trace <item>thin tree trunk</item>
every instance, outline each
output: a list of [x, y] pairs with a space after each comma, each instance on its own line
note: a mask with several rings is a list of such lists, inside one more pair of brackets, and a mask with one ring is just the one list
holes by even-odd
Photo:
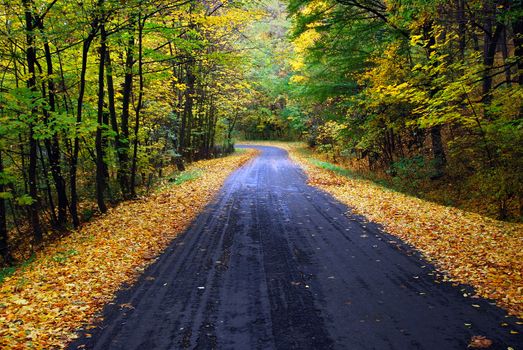
[[[39, 216], [39, 202], [37, 184], [37, 141], [34, 134], [34, 128], [37, 115], [37, 107], [33, 107], [31, 111], [31, 119], [28, 124], [29, 130], [29, 166], [28, 171], [29, 193], [32, 199], [32, 203], [29, 207], [29, 215], [35, 243], [38, 244], [42, 241], [43, 237]], [[33, 5], [32, 0], [23, 0], [23, 4], [25, 13], [26, 39], [27, 46], [26, 53], [26, 58], [29, 77], [27, 81], [27, 86], [35, 96], [37, 91], [35, 66], [36, 62], [36, 56], [34, 30], [34, 20], [32, 10]]]
[[508, 56], [509, 56], [507, 32], [507, 28], [505, 27], [503, 31], [503, 32], [500, 44], [501, 46], [501, 50], [503, 58], [503, 62], [505, 66], [504, 71], [505, 69], [505, 78], [507, 86], [510, 87], [512, 82], [511, 83], [512, 78], [511, 77], [510, 66], [507, 62]]
[[[518, 75], [518, 84], [523, 87], [523, 16], [518, 16], [515, 20], [512, 25], [514, 48], [514, 54], [518, 59], [517, 63]], [[520, 13], [523, 11], [523, 3], [520, 1], [514, 9]], [[523, 104], [520, 105], [519, 116], [520, 121], [523, 117]], [[523, 205], [521, 205], [519, 209], [523, 211]]]
[[185, 102], [182, 121], [182, 125], [181, 144], [183, 145], [183, 149], [184, 155], [190, 163], [192, 160], [192, 154], [191, 150], [192, 142], [191, 138], [193, 118], [193, 111], [195, 88], [195, 84], [196, 78], [193, 72], [194, 66], [194, 59], [191, 58], [188, 63], [186, 67], [187, 85], [185, 96]]
[[106, 59], [106, 71], [108, 102], [110, 121], [111, 126], [115, 136], [114, 140], [118, 162], [117, 176], [122, 194], [124, 198], [128, 197], [128, 187], [129, 189], [127, 178], [122, 172], [122, 170], [125, 166], [127, 162], [125, 158], [123, 148], [124, 146], [121, 141], [121, 137], [116, 114], [115, 94], [114, 85], [112, 64], [109, 47], [107, 48]]
[[[94, 18], [91, 24], [91, 31], [83, 43], [82, 50], [82, 58], [79, 85], [79, 90], [77, 103], [76, 126], [78, 128], [82, 121], [83, 103], [85, 92], [88, 57], [90, 46], [98, 30], [98, 18]], [[78, 203], [77, 184], [76, 177], [77, 179], [77, 170], [79, 153], [80, 141], [77, 130], [75, 136], [73, 146], [73, 152], [70, 163], [70, 185], [71, 199], [70, 210], [74, 226], [78, 227], [80, 223], [77, 208]], [[103, 2], [103, 0], [99, 0], [99, 7]]]
[[98, 82], [98, 99], [97, 122], [97, 126], [95, 143], [96, 155], [96, 194], [98, 207], [101, 213], [105, 213], [107, 209], [104, 198], [107, 184], [106, 183], [106, 169], [103, 136], [104, 122], [104, 83], [105, 71], [106, 45], [106, 34], [103, 22], [100, 28], [101, 31], [100, 44]]
[[484, 35], [483, 60], [485, 67], [484, 71], [482, 91], [483, 95], [483, 101], [485, 105], [490, 105], [492, 98], [491, 92], [493, 79], [491, 73], [491, 69], [494, 63], [495, 55], [499, 40], [505, 28], [504, 23], [496, 21], [496, 8], [494, 2], [491, 0], [486, 0], [484, 3], [484, 9], [483, 9], [485, 18], [484, 27], [485, 32]]
[[[52, 137], [46, 144], [51, 172], [55, 186], [58, 202], [58, 211], [57, 226], [62, 229], [67, 224], [67, 211], [68, 203], [65, 180], [62, 175], [60, 160], [60, 151], [58, 134], [54, 131]], [[56, 111], [56, 106], [55, 85], [53, 77], [54, 71], [50, 46], [48, 41], [46, 40], [44, 44], [44, 48], [47, 70], [48, 92], [49, 108], [52, 113]], [[39, 26], [42, 33], [44, 32], [44, 27], [42, 22], [40, 22]]]
[[131, 195], [130, 171], [129, 160], [129, 127], [130, 105], [133, 88], [133, 76], [134, 56], [135, 40], [134, 36], [135, 26], [135, 19], [133, 14], [130, 20], [130, 27], [128, 31], [128, 40], [126, 53], [125, 72], [122, 96], [121, 130], [120, 145], [118, 153], [120, 158], [119, 175], [121, 189], [124, 199], [129, 199]]
[[465, 58], [466, 40], [466, 31], [465, 12], [464, 14], [465, 8], [465, 0], [456, 0], [457, 14], [456, 12], [457, 17], [456, 19], [458, 23], [458, 36], [459, 46], [460, 58], [463, 62]]
[[38, 145], [38, 147], [43, 176], [43, 180], [46, 186], [50, 214], [51, 222], [52, 227], [58, 227], [58, 220], [56, 214], [56, 210], [49, 180], [48, 173], [49, 173], [44, 160], [44, 157], [41, 145]]
[[138, 99], [135, 111], [134, 139], [133, 148], [133, 154], [131, 172], [131, 178], [130, 182], [131, 188], [131, 196], [136, 198], [136, 185], [137, 161], [138, 140], [138, 136], [140, 121], [140, 113], [142, 108], [143, 102], [144, 87], [143, 64], [143, 31], [145, 23], [145, 19], [142, 21], [139, 17], [138, 40], [138, 64], [139, 86]]
[[[5, 191], [5, 183], [0, 179], [0, 255], [2, 258], [3, 265], [10, 265], [12, 262], [12, 258], [9, 247], [8, 242], [7, 216], [5, 201], [3, 195]], [[0, 150], [0, 175], [4, 172], [2, 154]]]
[[[445, 173], [446, 157], [442, 140], [441, 131], [442, 125], [435, 125], [430, 128], [431, 141], [432, 145], [432, 153], [434, 161], [434, 167], [435, 173], [432, 178], [435, 179], [442, 177]], [[426, 49], [427, 58], [431, 57], [432, 52], [434, 52], [434, 46], [436, 43], [436, 39], [432, 31], [432, 23], [427, 23], [424, 28], [424, 34], [427, 39], [428, 43]], [[433, 96], [436, 92], [435, 90], [431, 90], [429, 95]]]

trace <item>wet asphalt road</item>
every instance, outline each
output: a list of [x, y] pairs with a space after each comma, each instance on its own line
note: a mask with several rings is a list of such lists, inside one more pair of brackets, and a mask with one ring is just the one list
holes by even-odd
[[[304, 173], [287, 158], [285, 151], [271, 147], [256, 147], [262, 150], [261, 155], [234, 173], [228, 180], [216, 200], [202, 213], [188, 230], [177, 238], [157, 261], [145, 271], [138, 283], [120, 292], [115, 303], [105, 308], [103, 322], [70, 346], [71, 349], [398, 349], [466, 349], [472, 335], [483, 335], [495, 341], [491, 349], [523, 349], [522, 327], [515, 324], [515, 318], [506, 318], [504, 312], [487, 301], [462, 297], [462, 288], [435, 281], [435, 270], [412, 249], [394, 237], [382, 232], [378, 226], [350, 213], [349, 209], [325, 193], [307, 185]], [[501, 327], [502, 322], [508, 322], [510, 327]], [[510, 334], [509, 330], [517, 330], [520, 334]]]

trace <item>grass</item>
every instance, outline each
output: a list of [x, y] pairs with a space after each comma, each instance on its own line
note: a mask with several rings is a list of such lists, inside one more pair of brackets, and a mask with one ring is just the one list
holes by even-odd
[[202, 171], [198, 169], [194, 169], [196, 170], [188, 170], [177, 174], [177, 176], [169, 180], [175, 185], [179, 185], [185, 182], [193, 180], [198, 178], [202, 176]]
[[[188, 170], [180, 172], [175, 172], [171, 174], [171, 175], [167, 177], [169, 182], [174, 185], [178, 186], [185, 182], [194, 180], [202, 176], [203, 172], [199, 169], [194, 169], [192, 170]], [[246, 149], [235, 148], [235, 153], [239, 155], [241, 155], [249, 151]]]
[[8, 277], [12, 276], [19, 268], [23, 269], [30, 265], [34, 260], [35, 259], [35, 255], [33, 254], [30, 258], [18, 265], [11, 266], [0, 268], [0, 284], [2, 284], [4, 280]]
[[334, 164], [316, 159], [311, 157], [311, 158], [306, 159], [314, 165], [322, 168], [328, 170], [332, 171], [340, 175], [352, 178], [358, 178], [361, 176], [357, 176], [354, 172], [347, 169]]
[[333, 172], [337, 174], [351, 179], [358, 180], [363, 180], [372, 181], [372, 182], [386, 190], [391, 191], [404, 192], [385, 180], [377, 178], [358, 172], [352, 170], [333, 163], [322, 160], [315, 158], [313, 152], [305, 147], [299, 147], [297, 151], [305, 157], [307, 161], [316, 166]]
[[233, 152], [240, 154], [242, 154], [248, 151], [247, 149], [241, 148], [235, 148], [235, 151]]
[[6, 278], [14, 274], [15, 271], [16, 273], [17, 267], [15, 266], [11, 266], [9, 267], [5, 267], [0, 269], [0, 283], [2, 283], [5, 279]]

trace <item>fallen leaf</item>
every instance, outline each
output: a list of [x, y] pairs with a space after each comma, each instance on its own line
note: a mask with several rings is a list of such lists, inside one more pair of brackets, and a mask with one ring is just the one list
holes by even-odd
[[493, 342], [489, 339], [484, 336], [473, 336], [468, 346], [470, 348], [487, 348], [491, 346]]

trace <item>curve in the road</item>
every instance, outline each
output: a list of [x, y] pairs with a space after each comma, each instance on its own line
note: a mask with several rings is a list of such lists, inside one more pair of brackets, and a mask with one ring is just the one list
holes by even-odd
[[[286, 152], [278, 148], [258, 146], [262, 154], [234, 173], [228, 180], [214, 203], [208, 206], [188, 230], [176, 239], [134, 286], [120, 292], [114, 304], [106, 306], [104, 320], [88, 337], [84, 332], [69, 348], [98, 349], [431, 349], [445, 350], [466, 348], [473, 335], [484, 335], [495, 342], [490, 349], [518, 348], [523, 345], [520, 327], [501, 310], [485, 300], [463, 298], [461, 289], [446, 283], [436, 283], [434, 269], [413, 250], [398, 239], [383, 232], [375, 225], [356, 215], [329, 195], [306, 184], [306, 177], [299, 167], [288, 159]], [[509, 329], [499, 324], [509, 321], [520, 334], [510, 334]]]

